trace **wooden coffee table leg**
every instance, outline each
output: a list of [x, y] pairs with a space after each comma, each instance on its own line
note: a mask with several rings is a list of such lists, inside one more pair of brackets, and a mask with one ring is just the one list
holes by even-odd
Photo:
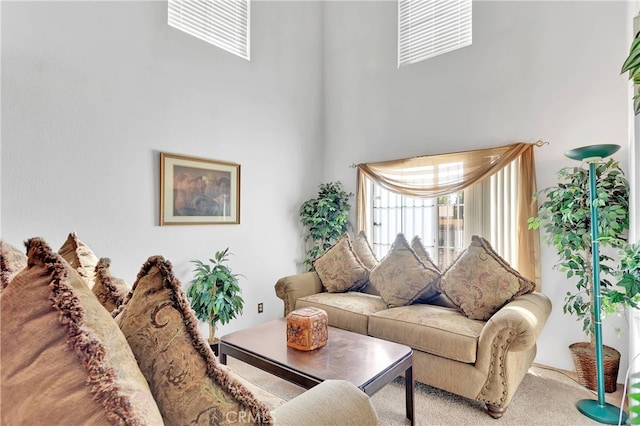
[[218, 345], [218, 349], [219, 355], [218, 353], [219, 361], [220, 363], [224, 365], [228, 364], [227, 363], [227, 356], [226, 349], [220, 342]]
[[405, 371], [406, 405], [406, 417], [411, 421], [411, 425], [415, 424], [414, 423], [414, 382], [412, 374], [412, 368], [411, 366]]

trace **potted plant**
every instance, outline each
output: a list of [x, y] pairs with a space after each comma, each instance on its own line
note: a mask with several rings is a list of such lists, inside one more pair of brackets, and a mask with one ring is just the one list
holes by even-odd
[[303, 226], [309, 231], [305, 237], [305, 242], [312, 241], [312, 245], [307, 252], [307, 257], [303, 262], [311, 268], [311, 262], [322, 254], [335, 243], [340, 236], [346, 232], [349, 224], [348, 218], [350, 209], [349, 198], [354, 194], [343, 191], [340, 181], [320, 184], [317, 198], [305, 201], [300, 208], [300, 215]]
[[622, 66], [621, 73], [629, 72], [629, 79], [634, 82], [634, 109], [635, 115], [640, 114], [640, 32], [636, 34], [631, 46], [629, 54]]
[[[577, 280], [574, 291], [567, 291], [562, 312], [575, 315], [582, 322], [583, 330], [590, 338], [589, 344], [582, 342], [570, 345], [580, 383], [595, 390], [595, 349], [593, 298], [591, 222], [589, 188], [589, 171], [581, 166], [564, 168], [558, 172], [558, 185], [538, 191], [535, 198], [543, 198], [537, 217], [529, 218], [529, 229], [543, 228], [545, 242], [556, 249], [558, 260], [554, 267], [567, 275], [567, 279]], [[625, 235], [629, 225], [629, 185], [618, 163], [613, 158], [596, 163], [596, 205], [599, 221], [599, 245], [620, 248], [626, 245]], [[607, 250], [599, 251], [601, 297], [608, 302], [602, 304], [611, 312], [629, 303], [634, 294], [615, 292], [611, 280], [620, 270]], [[604, 366], [607, 392], [615, 390], [620, 354], [615, 349], [604, 346]]]
[[210, 264], [197, 260], [191, 261], [196, 265], [194, 278], [191, 282], [187, 294], [197, 318], [209, 324], [209, 342], [213, 347], [218, 342], [215, 333], [217, 323], [225, 325], [243, 311], [244, 302], [241, 296], [241, 290], [238, 284], [239, 274], [233, 274], [231, 270], [227, 265], [229, 253], [229, 247], [224, 250], [216, 252], [213, 259], [209, 259]]

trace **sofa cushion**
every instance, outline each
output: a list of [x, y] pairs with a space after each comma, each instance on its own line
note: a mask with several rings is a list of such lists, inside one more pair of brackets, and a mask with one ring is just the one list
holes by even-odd
[[370, 270], [374, 268], [378, 263], [378, 261], [368, 240], [364, 231], [360, 231], [353, 240], [353, 249], [357, 256], [366, 268]]
[[368, 281], [369, 271], [358, 258], [353, 249], [349, 235], [346, 233], [339, 238], [337, 242], [318, 258], [313, 261], [312, 265], [319, 277], [323, 285], [328, 292], [344, 292], [352, 290], [358, 290], [364, 287]]
[[22, 250], [19, 249], [10, 244], [0, 240], [0, 293], [10, 283], [14, 276], [27, 266], [27, 257]]
[[77, 272], [72, 268], [41, 239], [34, 238], [27, 241], [28, 267], [18, 274], [0, 297], [1, 320], [2, 324], [0, 378], [2, 385], [2, 397], [1, 424], [104, 425], [120, 424], [139, 425], [162, 425], [162, 418], [148, 386], [124, 337], [115, 322], [100, 304]]
[[125, 298], [130, 291], [130, 287], [123, 279], [112, 276], [109, 268], [111, 263], [110, 258], [101, 258], [98, 262], [95, 269], [94, 285], [92, 291], [99, 301], [105, 308], [109, 312], [111, 312], [123, 303]]
[[72, 231], [65, 242], [60, 248], [58, 252], [79, 274], [85, 281], [90, 289], [94, 284], [94, 273], [98, 260], [92, 249], [79, 239], [76, 232]]
[[130, 345], [149, 384], [166, 424], [170, 425], [203, 424], [224, 424], [240, 419], [249, 419], [259, 423], [272, 421], [268, 408], [256, 399], [249, 390], [220, 367], [211, 349], [198, 330], [198, 321], [189, 304], [179, 282], [173, 275], [171, 263], [159, 256], [149, 258], [139, 273], [131, 291], [116, 318]]
[[531, 292], [535, 289], [535, 283], [524, 277], [515, 270], [494, 251], [488, 242], [484, 238], [474, 235], [471, 244], [465, 250], [443, 274], [439, 284], [441, 291], [471, 319], [487, 320], [503, 306], [517, 296]]
[[371, 314], [386, 309], [386, 305], [381, 298], [382, 297], [359, 292], [351, 292], [336, 294], [323, 292], [299, 298], [296, 303], [296, 309], [307, 307], [314, 307], [322, 309], [327, 313], [329, 325], [339, 328], [366, 335], [368, 328], [368, 319]]
[[474, 363], [476, 359], [476, 354], [479, 337], [485, 323], [481, 321], [469, 319], [455, 309], [430, 305], [410, 305], [412, 306], [399, 307], [377, 312], [370, 316], [368, 334], [375, 337], [410, 346], [414, 349], [450, 359], [466, 363]]
[[437, 296], [438, 292], [433, 286], [434, 281], [438, 278], [439, 273], [422, 262], [411, 248], [403, 234], [398, 234], [389, 252], [371, 272], [369, 278], [371, 283], [377, 290], [388, 307], [394, 307], [403, 306], [411, 303], [419, 297], [426, 298]]

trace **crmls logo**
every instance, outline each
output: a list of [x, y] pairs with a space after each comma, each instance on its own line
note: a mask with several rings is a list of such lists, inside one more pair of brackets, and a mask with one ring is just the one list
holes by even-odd
[[[250, 412], [240, 411], [242, 412], [229, 412], [225, 415], [226, 423], [231, 424], [239, 423], [243, 423], [260, 424], [267, 423], [268, 419], [262, 417], [258, 414], [254, 414]], [[271, 419], [273, 423], [275, 423], [275, 419], [272, 415]]]

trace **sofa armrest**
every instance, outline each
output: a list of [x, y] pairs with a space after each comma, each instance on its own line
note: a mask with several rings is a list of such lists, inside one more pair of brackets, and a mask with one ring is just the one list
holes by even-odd
[[279, 279], [275, 285], [275, 291], [277, 296], [284, 301], [284, 316], [296, 308], [295, 307], [297, 299], [306, 296], [322, 292], [323, 288], [321, 281], [316, 272], [309, 272], [305, 273], [299, 274], [284, 277]]
[[504, 306], [489, 319], [482, 330], [479, 338], [476, 365], [477, 369], [485, 379], [476, 399], [487, 403], [490, 412], [502, 413], [528, 369], [535, 356], [536, 342], [539, 335], [551, 312], [551, 302], [546, 296], [538, 292], [521, 295]]
[[305, 424], [330, 425], [379, 425], [379, 420], [368, 396], [354, 385], [348, 382], [340, 380], [327, 380], [289, 401], [272, 411], [275, 425], [293, 425], [297, 426]]
[[[540, 333], [550, 314], [552, 305], [548, 297], [538, 291], [519, 296], [504, 306], [490, 318], [481, 332], [479, 340], [479, 348], [488, 348], [495, 339], [505, 340], [509, 351], [524, 351], [534, 346]], [[501, 337], [501, 333], [509, 334]]]

